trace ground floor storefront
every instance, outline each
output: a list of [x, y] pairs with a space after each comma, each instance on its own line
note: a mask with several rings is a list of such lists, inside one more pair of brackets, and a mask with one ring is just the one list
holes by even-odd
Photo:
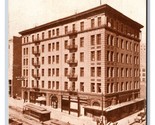
[[[131, 95], [127, 94], [129, 95], [118, 97], [122, 99], [121, 101], [118, 101], [116, 97], [112, 97], [107, 99], [101, 94], [90, 94], [65, 91], [51, 91], [47, 90], [31, 89], [25, 88], [27, 89], [23, 89], [22, 94], [22, 98], [26, 101], [28, 101], [34, 103], [38, 103], [41, 105], [51, 106], [51, 108], [60, 109], [61, 109], [61, 112], [65, 112], [69, 114], [75, 114], [77, 117], [82, 116], [86, 116], [91, 117], [94, 119], [100, 119], [102, 115], [103, 116], [104, 116], [105, 123], [106, 122], [112, 121], [113, 122], [117, 121], [134, 113], [139, 111], [144, 108], [144, 100], [139, 98], [137, 98], [136, 93]], [[128, 97], [128, 100], [123, 98]], [[102, 110], [101, 106], [102, 108], [103, 106], [103, 112]], [[131, 98], [136, 97], [135, 99]]]

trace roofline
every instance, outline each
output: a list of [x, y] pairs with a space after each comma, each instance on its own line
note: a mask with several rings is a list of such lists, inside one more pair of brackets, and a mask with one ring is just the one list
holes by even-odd
[[125, 20], [126, 20], [135, 25], [140, 29], [140, 28], [144, 28], [142, 27], [144, 26], [139, 23], [131, 19], [125, 15], [115, 9], [110, 6], [106, 4], [99, 6], [85, 11], [69, 16], [62, 18], [61, 18], [57, 20], [46, 23], [33, 28], [27, 29], [19, 32], [19, 34], [24, 35], [36, 32], [42, 30], [49, 29], [47, 28], [57, 26], [61, 24], [65, 24], [65, 22], [73, 22], [71, 21], [76, 20], [82, 18], [84, 16], [86, 17], [96, 14], [95, 12], [99, 13], [98, 14], [103, 12], [108, 13], [112, 13], [116, 16], [120, 17]]

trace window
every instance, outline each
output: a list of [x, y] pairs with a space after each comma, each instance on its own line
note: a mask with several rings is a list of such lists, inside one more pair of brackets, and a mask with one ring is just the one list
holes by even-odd
[[119, 52], [118, 54], [117, 52], [116, 57], [117, 62], [119, 62]]
[[56, 76], [59, 76], [59, 68], [57, 68], [56, 71]]
[[42, 76], [44, 76], [44, 69], [42, 69]]
[[107, 77], [111, 77], [111, 68], [109, 67], [107, 67]]
[[68, 54], [65, 54], [64, 57], [64, 62], [66, 63], [68, 58]]
[[64, 71], [64, 76], [67, 76], [68, 74], [68, 68], [65, 68]]
[[111, 45], [114, 46], [114, 38], [111, 34]]
[[51, 81], [48, 81], [48, 89], [52, 88], [51, 87]]
[[75, 91], [75, 82], [72, 82], [72, 90]]
[[125, 69], [121, 68], [121, 77], [124, 77], [124, 70]]
[[100, 50], [98, 51], [97, 52], [97, 61], [101, 61], [101, 50]]
[[56, 31], [56, 35], [59, 36], [59, 28], [57, 28]]
[[97, 34], [96, 41], [97, 45], [100, 45], [101, 43], [101, 34]]
[[119, 68], [117, 68], [116, 71], [116, 76], [119, 77]]
[[59, 55], [56, 55], [56, 62], [58, 65], [59, 61]]
[[124, 83], [122, 81], [120, 89], [122, 92], [124, 89]]
[[73, 33], [75, 30], [75, 24], [73, 24], [72, 27]]
[[110, 85], [111, 84], [107, 83], [107, 93], [110, 93]]
[[52, 33], [52, 35], [55, 35], [55, 30], [53, 28]]
[[126, 83], [125, 90], [129, 90], [129, 85], [127, 81]]
[[84, 22], [81, 22], [80, 25], [80, 30], [83, 31], [84, 29]]
[[64, 86], [64, 90], [68, 90], [68, 82], [65, 82]]
[[26, 48], [26, 53], [28, 56], [28, 48]]
[[110, 61], [111, 57], [110, 51], [107, 51], [107, 61]]
[[101, 83], [97, 83], [97, 93], [101, 93]]
[[34, 75], [34, 69], [32, 69], [32, 75]]
[[44, 81], [42, 81], [42, 88], [44, 88]]
[[129, 58], [127, 54], [126, 56], [126, 62], [128, 65], [129, 62]]
[[32, 65], [34, 65], [34, 58], [32, 58]]
[[59, 51], [59, 42], [57, 42], [56, 45], [56, 51]]
[[101, 77], [101, 67], [97, 67], [97, 77]]
[[34, 87], [34, 80], [32, 80], [32, 87]]
[[68, 26], [65, 26], [65, 34], [69, 33], [68, 32]]
[[44, 40], [44, 36], [45, 36], [43, 31], [42, 36], [42, 40]]
[[114, 52], [111, 52], [111, 61], [114, 61]]
[[51, 43], [49, 43], [48, 46], [48, 50], [50, 53], [51, 49]]
[[84, 47], [84, 37], [81, 37], [80, 40], [80, 47]]
[[95, 35], [91, 35], [91, 45], [95, 45]]
[[52, 89], [56, 88], [55, 87], [55, 83], [56, 82], [52, 81]]
[[52, 63], [56, 62], [55, 61], [55, 56], [52, 56]]
[[51, 38], [51, 30], [49, 30], [48, 33], [48, 38]]
[[124, 41], [125, 40], [121, 39], [121, 48], [124, 49]]
[[34, 42], [34, 35], [32, 35], [32, 42]]
[[58, 91], [59, 87], [59, 81], [56, 81], [56, 88]]
[[127, 67], [126, 70], [126, 77], [129, 77], [129, 71]]
[[95, 20], [93, 19], [91, 19], [91, 28], [94, 28], [95, 26]]
[[37, 40], [39, 40], [39, 34], [37, 34]]
[[29, 37], [27, 37], [27, 42], [29, 42]]
[[32, 47], [32, 53], [34, 53], [34, 47]]
[[95, 51], [91, 51], [91, 61], [95, 61]]
[[125, 55], [121, 54], [121, 63], [124, 63], [124, 56]]
[[101, 17], [98, 17], [98, 27], [102, 26], [101, 25]]
[[107, 38], [107, 45], [111, 45], [110, 40], [110, 35], [108, 33]]
[[55, 48], [55, 43], [52, 43], [52, 52]]
[[119, 83], [117, 81], [116, 86], [116, 92], [119, 92]]
[[130, 42], [126, 41], [126, 49], [129, 50], [129, 43]]
[[84, 53], [82, 51], [80, 54], [80, 62], [84, 62]]
[[119, 49], [119, 38], [116, 38], [116, 44]]
[[49, 67], [48, 72], [48, 76], [51, 76], [51, 69]]
[[84, 68], [80, 68], [80, 76], [83, 77], [84, 75]]
[[111, 67], [111, 77], [114, 77], [114, 69], [115, 68]]
[[42, 57], [42, 64], [44, 64], [44, 57]]
[[48, 56], [48, 64], [51, 64], [51, 56]]
[[55, 73], [55, 69], [53, 67], [52, 71], [52, 75], [53, 77]]
[[65, 40], [65, 41], [64, 45], [65, 43], [64, 48], [67, 49], [68, 45], [68, 40]]
[[42, 53], [44, 53], [44, 45], [42, 45]]
[[95, 77], [95, 68], [93, 67], [91, 67], [91, 77]]
[[114, 91], [114, 83], [111, 83], [111, 93], [115, 92]]
[[91, 83], [91, 92], [95, 92], [95, 83]]
[[84, 82], [80, 82], [80, 91], [83, 92], [84, 92]]

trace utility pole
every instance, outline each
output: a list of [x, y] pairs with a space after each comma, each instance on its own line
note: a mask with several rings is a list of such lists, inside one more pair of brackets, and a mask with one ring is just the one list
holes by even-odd
[[100, 6], [102, 4], [102, 0], [100, 0]]

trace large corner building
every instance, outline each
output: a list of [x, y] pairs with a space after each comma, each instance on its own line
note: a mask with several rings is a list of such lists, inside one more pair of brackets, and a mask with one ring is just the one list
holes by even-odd
[[22, 82], [22, 98], [31, 102], [40, 102], [53, 108], [61, 108], [61, 111], [67, 110], [71, 114], [76, 111], [78, 115], [86, 115], [92, 117], [99, 117], [104, 114], [106, 121], [115, 121], [126, 116], [142, 109], [143, 107], [143, 101], [140, 97], [140, 78], [139, 74], [140, 70], [140, 41], [141, 33], [140, 29], [144, 27], [106, 4], [68, 17], [57, 20], [26, 30], [19, 32], [22, 36], [22, 76], [26, 78]]

